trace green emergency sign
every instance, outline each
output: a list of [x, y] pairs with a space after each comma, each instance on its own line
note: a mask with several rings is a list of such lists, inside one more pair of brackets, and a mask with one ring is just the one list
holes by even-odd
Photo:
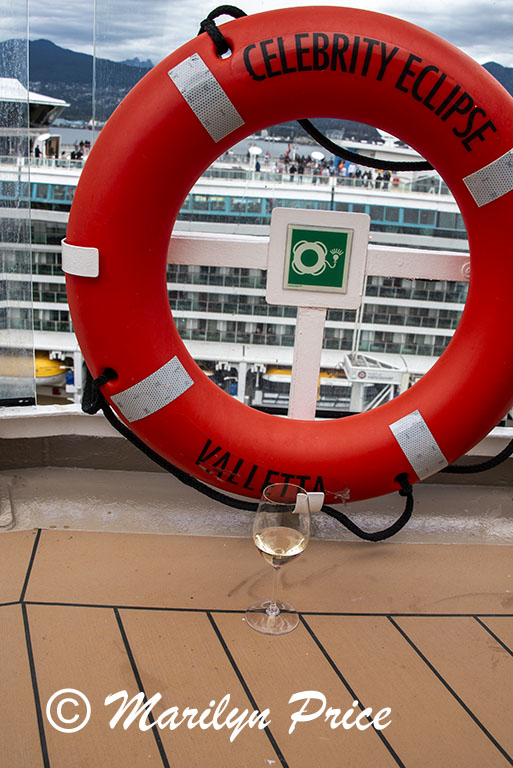
[[347, 293], [347, 282], [352, 240], [352, 230], [327, 227], [322, 228], [304, 225], [289, 224], [287, 228], [287, 239], [283, 289], [303, 289]]

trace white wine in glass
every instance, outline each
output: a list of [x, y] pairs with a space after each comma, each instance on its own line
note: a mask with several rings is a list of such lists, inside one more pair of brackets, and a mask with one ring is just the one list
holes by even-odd
[[259, 503], [253, 526], [253, 541], [263, 557], [274, 568], [273, 591], [271, 599], [260, 601], [250, 606], [246, 612], [246, 621], [253, 629], [268, 634], [284, 634], [293, 630], [300, 622], [295, 608], [277, 598], [280, 568], [298, 557], [307, 545], [310, 537], [310, 512], [308, 495], [304, 489], [298, 486], [289, 484], [274, 484], [265, 488]]

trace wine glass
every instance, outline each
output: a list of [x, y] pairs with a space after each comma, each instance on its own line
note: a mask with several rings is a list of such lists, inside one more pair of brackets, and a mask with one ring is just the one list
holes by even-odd
[[276, 635], [290, 632], [299, 624], [299, 618], [294, 608], [287, 603], [277, 599], [280, 568], [300, 555], [307, 545], [310, 537], [310, 508], [308, 495], [304, 489], [296, 485], [279, 483], [267, 486], [264, 490], [259, 503], [253, 525], [253, 540], [263, 557], [274, 568], [273, 589], [272, 598], [254, 603], [246, 610], [246, 622], [254, 629], [263, 633]]

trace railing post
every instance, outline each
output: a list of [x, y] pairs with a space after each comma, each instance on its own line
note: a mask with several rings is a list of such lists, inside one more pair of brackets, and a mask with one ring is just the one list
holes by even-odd
[[312, 308], [298, 307], [293, 360], [289, 401], [288, 417], [307, 420], [313, 420], [315, 416], [318, 391], [322, 345], [326, 313], [326, 308]]

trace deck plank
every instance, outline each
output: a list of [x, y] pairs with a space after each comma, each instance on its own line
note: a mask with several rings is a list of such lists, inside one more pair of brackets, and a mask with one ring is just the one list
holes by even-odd
[[[83, 729], [74, 733], [62, 733], [52, 727], [45, 718], [45, 731], [51, 768], [77, 768], [107, 765], [111, 768], [124, 768], [128, 765], [139, 766], [161, 766], [162, 762], [152, 732], [141, 732], [135, 724], [126, 731], [119, 726], [111, 731], [108, 723], [113, 714], [103, 703], [108, 694], [126, 689], [130, 697], [139, 691], [123, 643], [114, 612], [109, 609], [28, 605], [28, 615], [42, 710], [46, 711], [46, 703], [54, 692], [68, 688], [78, 689], [88, 697], [91, 705], [91, 718]], [[62, 711], [67, 716], [82, 715], [85, 709], [70, 706]]]
[[[27, 592], [28, 600], [105, 605], [216, 609], [243, 609], [270, 589], [271, 570], [259, 557], [250, 539], [80, 532], [43, 531]], [[301, 610], [360, 613], [488, 613], [505, 614], [513, 612], [513, 595], [506, 594], [504, 586], [513, 556], [513, 547], [451, 545], [451, 558], [441, 545], [375, 544], [313, 541], [299, 560], [283, 574], [283, 587], [290, 600]]]
[[[303, 626], [284, 636], [271, 637], [257, 633], [248, 626], [240, 615], [226, 614], [215, 614], [214, 618], [239, 668], [261, 709], [267, 707], [271, 710], [271, 729], [289, 766], [340, 766], [342, 754], [344, 768], [385, 768], [398, 765], [372, 728], [359, 732], [354, 729], [346, 731], [342, 729], [333, 730], [320, 718], [297, 725], [290, 735], [291, 715], [301, 707], [302, 702], [288, 703], [292, 694], [310, 690], [323, 692], [333, 707], [339, 707], [343, 712], [351, 707], [353, 700], [351, 695], [343, 685]], [[318, 707], [312, 701], [311, 707]]]
[[[320, 642], [351, 685], [362, 704], [374, 708], [388, 705], [392, 710], [392, 723], [384, 732], [408, 768], [439, 768], [445, 766], [464, 768], [485, 766], [489, 768], [509, 765], [504, 758], [396, 629], [385, 617], [338, 617], [308, 616], [306, 620]], [[423, 623], [431, 620], [423, 618], [408, 618], [409, 626], [421, 632]], [[450, 631], [451, 619], [443, 617], [439, 630], [445, 637]]]
[[[166, 709], [176, 705], [181, 712], [187, 706], [195, 708], [201, 713], [215, 701], [212, 712], [227, 693], [230, 698], [224, 717], [236, 706], [241, 713], [245, 708], [252, 712], [253, 707], [236, 675], [206, 614], [179, 612], [122, 610], [120, 614], [147, 696], [159, 692], [163, 698], [155, 709], [156, 718]], [[212, 755], [216, 754], [216, 764], [228, 768], [255, 768], [278, 763], [278, 758], [264, 731], [246, 728], [231, 742], [232, 729], [224, 728], [216, 730], [212, 726], [203, 730], [198, 726], [190, 730], [184, 724], [174, 730], [161, 729], [160, 733], [170, 764], [175, 768], [201, 768], [212, 764]]]
[[35, 702], [32, 685], [21, 605], [0, 606], [0, 675], [1, 685], [0, 708], [0, 726], [1, 764], [7, 766], [28, 766], [36, 768], [43, 765], [43, 759], [37, 721]]
[[[280, 749], [289, 768], [307, 765], [339, 765], [343, 754], [344, 768], [384, 768], [403, 764], [409, 768], [482, 768], [497, 768], [510, 764], [493, 740], [511, 756], [513, 737], [507, 718], [513, 703], [513, 656], [489, 633], [493, 632], [513, 652], [513, 599], [506, 589], [512, 553], [510, 547], [387, 544], [373, 545], [313, 541], [302, 557], [283, 572], [282, 594], [301, 609], [315, 637], [303, 625], [286, 637], [268, 638], [249, 629], [240, 612], [251, 602], [268, 594], [273, 572], [260, 559], [250, 539], [51, 531], [42, 531], [26, 591], [27, 610], [50, 765], [54, 768], [109, 764], [109, 768], [166, 764], [151, 732], [141, 732], [135, 723], [127, 730], [108, 728], [115, 706], [104, 707], [107, 694], [126, 689], [132, 697], [138, 689], [130, 658], [132, 652], [147, 694], [162, 693], [163, 703], [155, 708], [156, 715], [168, 706], [192, 706], [201, 710], [230, 693], [230, 706], [269, 708], [276, 751], [265, 732], [245, 729], [233, 743], [227, 729], [159, 731], [163, 747], [173, 768], [209, 765], [238, 766], [279, 765]], [[40, 766], [42, 758], [20, 606], [0, 606], [2, 615], [0, 677], [10, 691], [0, 711], [0, 729], [10, 765]], [[298, 725], [294, 734], [288, 734], [291, 714], [300, 704], [288, 704], [291, 694], [308, 690], [321, 692], [331, 707], [351, 709], [353, 698], [322, 650], [331, 656], [357, 698], [375, 710], [392, 707], [392, 723], [382, 734], [389, 746], [372, 730], [332, 730], [322, 718]], [[94, 709], [90, 724], [75, 734], [62, 734], [52, 728], [43, 714], [49, 695], [62, 688], [77, 688], [87, 694]], [[23, 534], [5, 533], [0, 539], [5, 551], [6, 595], [19, 600], [34, 543], [34, 532]], [[490, 739], [400, 631], [404, 631], [490, 733]], [[24, 714], [23, 733], [13, 718], [19, 705]], [[118, 606], [128, 645], [124, 641], [113, 607]], [[204, 611], [211, 610], [215, 628]]]
[[511, 720], [511, 713], [513, 706], [513, 657], [476, 621], [470, 617], [439, 618], [432, 617], [415, 620], [408, 617], [402, 617], [396, 621], [443, 678], [461, 698], [471, 711], [505, 750], [513, 761], [513, 730]]
[[0, 533], [0, 603], [17, 602], [20, 598], [37, 534], [35, 531], [13, 531]]
[[486, 627], [490, 630], [508, 647], [509, 651], [513, 654], [513, 617], [491, 617], [487, 616], [480, 619]]

